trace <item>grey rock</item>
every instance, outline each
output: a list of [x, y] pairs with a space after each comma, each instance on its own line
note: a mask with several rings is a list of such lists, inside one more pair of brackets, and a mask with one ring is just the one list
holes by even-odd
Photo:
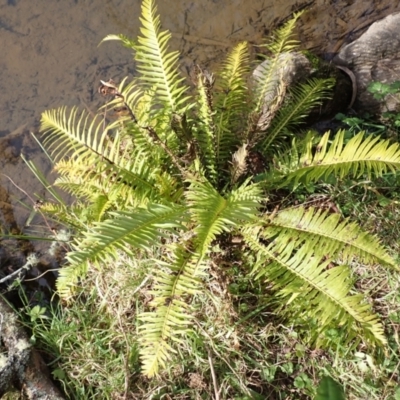
[[355, 110], [362, 110], [377, 114], [387, 111], [400, 111], [400, 99], [398, 95], [389, 95], [381, 101], [374, 99], [372, 95], [367, 89], [368, 85], [372, 82], [376, 81], [389, 84], [400, 80], [400, 13], [394, 13], [371, 25], [367, 31], [358, 39], [351, 43], [343, 47], [333, 60], [335, 64], [349, 68], [355, 74], [357, 85], [357, 95], [354, 107]]

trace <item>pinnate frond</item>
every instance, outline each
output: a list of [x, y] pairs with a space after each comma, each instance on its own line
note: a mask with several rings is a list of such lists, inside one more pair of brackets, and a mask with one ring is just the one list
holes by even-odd
[[254, 91], [254, 105], [253, 113], [256, 114], [261, 113], [264, 106], [266, 97], [267, 98], [273, 99], [276, 89], [279, 84], [279, 79], [281, 75], [280, 71], [284, 68], [283, 58], [279, 56], [283, 53], [288, 53], [292, 51], [298, 46], [299, 42], [291, 38], [296, 22], [302, 13], [295, 13], [292, 19], [287, 22], [284, 26], [275, 32], [275, 36], [272, 41], [263, 45], [265, 47], [272, 53], [272, 56], [268, 57], [268, 62], [259, 66], [257, 70], [257, 74], [253, 74], [255, 90]]
[[[187, 216], [184, 209], [179, 206], [170, 206], [155, 204], [149, 204], [146, 208], [140, 207], [127, 211], [110, 212], [111, 218], [99, 223], [95, 224], [93, 228], [84, 233], [83, 235], [75, 245], [74, 250], [68, 253], [66, 257], [70, 265], [66, 268], [70, 270], [76, 268], [83, 271], [82, 266], [90, 262], [101, 263], [105, 263], [110, 262], [118, 256], [119, 249], [129, 255], [133, 254], [134, 249], [148, 250], [163, 237], [168, 234], [174, 233], [176, 228], [184, 229], [183, 222]], [[71, 286], [77, 282], [71, 282], [63, 274], [64, 267], [60, 272], [57, 287], [61, 295], [68, 293]]]
[[313, 208], [306, 209], [302, 207], [296, 208], [286, 209], [278, 213], [268, 224], [263, 234], [264, 238], [272, 239], [278, 236], [282, 246], [286, 246], [290, 242], [292, 246], [308, 246], [310, 254], [322, 256], [332, 259], [339, 259], [344, 263], [349, 263], [355, 259], [364, 264], [372, 264], [381, 263], [394, 266], [395, 262], [381, 245], [379, 239], [367, 232], [363, 232], [357, 224], [346, 219], [342, 220], [341, 215]]
[[150, 305], [156, 309], [139, 315], [139, 320], [144, 323], [139, 328], [141, 347], [141, 356], [143, 364], [143, 373], [150, 377], [157, 374], [160, 367], [164, 369], [168, 360], [175, 351], [171, 345], [175, 342], [182, 342], [182, 337], [188, 330], [193, 319], [188, 306], [191, 297], [201, 291], [201, 278], [207, 265], [198, 255], [186, 249], [181, 245], [176, 245], [172, 262], [159, 263], [159, 268], [155, 271], [154, 283], [151, 293], [154, 297]]
[[137, 45], [137, 42], [136, 42], [130, 38], [122, 34], [108, 34], [100, 43], [100, 44], [106, 41], [111, 41], [115, 40], [117, 41], [121, 41], [124, 46], [133, 50], [135, 50]]
[[273, 32], [273, 36], [271, 41], [264, 44], [265, 47], [274, 54], [280, 54], [286, 52], [292, 51], [299, 46], [300, 41], [292, 39], [292, 35], [295, 27], [298, 20], [302, 15], [304, 11], [299, 11], [301, 12], [294, 13], [292, 18], [288, 21], [280, 28]]
[[41, 132], [45, 135], [44, 144], [46, 147], [51, 149], [51, 153], [55, 159], [66, 157], [73, 153], [75, 158], [84, 153], [91, 151], [101, 156], [104, 147], [104, 143], [107, 138], [107, 126], [104, 130], [103, 121], [99, 118], [93, 118], [88, 114], [83, 111], [78, 116], [78, 108], [72, 108], [68, 114], [65, 106], [60, 108], [43, 112], [41, 119]]
[[142, 11], [140, 19], [142, 26], [140, 29], [141, 34], [138, 38], [138, 43], [135, 47], [136, 51], [137, 70], [141, 73], [140, 79], [148, 88], [152, 87], [156, 87], [156, 94], [155, 99], [174, 111], [179, 112], [183, 110], [186, 99], [184, 93], [188, 88], [182, 83], [184, 79], [179, 75], [178, 68], [179, 51], [168, 52], [168, 42], [172, 34], [168, 31], [161, 31], [161, 24], [156, 5], [154, 0], [142, 0]]
[[247, 78], [249, 71], [249, 54], [247, 42], [241, 42], [235, 46], [228, 55], [216, 80], [217, 93], [215, 101], [215, 107], [218, 111], [215, 119], [216, 137], [216, 155], [218, 166], [223, 167], [232, 154], [232, 149], [240, 143], [240, 136], [236, 133], [243, 130], [246, 122], [248, 107], [248, 95]]
[[253, 272], [259, 278], [266, 278], [274, 283], [274, 287], [285, 304], [284, 312], [292, 317], [296, 315], [306, 318], [316, 319], [321, 333], [333, 322], [347, 332], [349, 341], [360, 334], [372, 344], [385, 345], [386, 341], [383, 329], [378, 317], [372, 313], [370, 305], [366, 303], [362, 295], [349, 295], [352, 284], [350, 270], [346, 265], [332, 266], [331, 260], [309, 251], [310, 247], [308, 242], [299, 245], [295, 242], [281, 241], [279, 234], [270, 244], [265, 244], [265, 238], [262, 230], [247, 228], [242, 231], [245, 240], [249, 246], [258, 256], [258, 261], [254, 267]]
[[218, 179], [217, 157], [216, 129], [214, 121], [213, 98], [212, 93], [213, 79], [215, 79], [206, 72], [208, 71], [202, 70], [199, 66], [195, 66], [195, 76], [198, 93], [197, 99], [198, 121], [197, 127], [193, 132], [197, 142], [199, 149], [200, 156], [202, 164], [206, 172], [207, 177], [211, 182], [216, 183]]
[[365, 136], [365, 132], [361, 132], [345, 143], [344, 139], [345, 131], [338, 131], [330, 144], [330, 132], [326, 132], [314, 150], [313, 147], [313, 139], [311, 138], [306, 145], [304, 153], [300, 155], [298, 164], [288, 173], [286, 182], [295, 181], [296, 183], [303, 179], [305, 182], [316, 181], [321, 178], [325, 178], [332, 174], [340, 178], [342, 178], [350, 174], [356, 177], [359, 177], [365, 174], [369, 179], [374, 175], [378, 177], [389, 171], [394, 172], [400, 169], [400, 147], [398, 143], [393, 143], [388, 140], [384, 140], [377, 136]]

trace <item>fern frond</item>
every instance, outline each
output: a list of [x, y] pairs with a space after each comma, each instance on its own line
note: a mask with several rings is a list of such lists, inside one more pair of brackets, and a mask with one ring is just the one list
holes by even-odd
[[156, 98], [161, 104], [178, 113], [184, 110], [184, 104], [187, 99], [184, 95], [188, 88], [182, 84], [184, 79], [178, 74], [178, 65], [179, 51], [168, 52], [168, 42], [171, 37], [170, 31], [160, 31], [161, 27], [159, 15], [157, 15], [157, 8], [154, 0], [142, 0], [142, 13], [140, 19], [142, 26], [140, 30], [142, 36], [138, 36], [138, 45], [136, 46], [136, 53], [137, 69], [141, 74], [140, 80], [149, 88], [156, 87]]
[[109, 34], [103, 39], [102, 40], [99, 45], [107, 41], [121, 41], [124, 46], [133, 50], [135, 50], [137, 46], [137, 42], [136, 42], [130, 38], [122, 34]]
[[293, 128], [303, 122], [313, 108], [322, 104], [322, 100], [329, 98], [330, 92], [334, 84], [334, 80], [330, 79], [312, 79], [291, 89], [291, 94], [288, 102], [276, 113], [275, 117], [272, 121], [271, 125], [265, 134], [264, 139], [260, 142], [260, 146], [264, 152], [268, 151], [271, 145], [274, 145], [278, 138], [288, 136]]
[[251, 184], [247, 181], [237, 189], [228, 194], [225, 198], [216, 191], [209, 182], [203, 182], [192, 180], [186, 195], [192, 218], [196, 225], [194, 229], [196, 233], [196, 250], [201, 256], [205, 255], [211, 242], [219, 234], [238, 227], [245, 222], [253, 220], [257, 212], [261, 198], [261, 191], [257, 185]]
[[216, 138], [216, 129], [214, 121], [214, 115], [212, 93], [213, 77], [209, 76], [207, 72], [200, 69], [201, 68], [197, 66], [195, 67], [196, 83], [198, 91], [197, 102], [197, 106], [199, 121], [193, 132], [197, 142], [200, 152], [200, 156], [202, 164], [206, 172], [206, 176], [214, 185], [218, 179], [218, 172], [216, 154], [217, 149]]
[[62, 299], [68, 300], [73, 294], [76, 294], [79, 288], [78, 282], [83, 278], [87, 276], [89, 265], [88, 263], [84, 263], [77, 265], [66, 265], [62, 267], [59, 271], [59, 275], [56, 283], [57, 291]]
[[83, 203], [77, 203], [72, 205], [68, 205], [68, 208], [60, 203], [53, 203], [47, 202], [40, 207], [42, 212], [49, 216], [51, 219], [78, 231], [81, 231], [82, 229], [86, 229], [86, 219], [82, 216], [87, 208]]
[[305, 318], [313, 318], [317, 320], [320, 332], [327, 328], [334, 320], [335, 326], [341, 326], [344, 332], [348, 332], [348, 341], [360, 334], [373, 344], [386, 345], [386, 340], [382, 326], [377, 316], [372, 313], [370, 305], [366, 303], [362, 295], [349, 295], [352, 284], [349, 268], [344, 265], [330, 268], [331, 260], [310, 253], [310, 247], [308, 241], [299, 247], [287, 241], [281, 241], [279, 236], [268, 245], [263, 245], [263, 232], [248, 228], [242, 231], [245, 241], [253, 251], [257, 253], [258, 259], [253, 271], [258, 278], [265, 277], [274, 283], [274, 287], [285, 303], [284, 310], [289, 315], [293, 313]]
[[[91, 194], [106, 193], [109, 195], [113, 192], [120, 191], [120, 198], [126, 198], [125, 204], [139, 205], [143, 205], [146, 199], [156, 200], [159, 196], [159, 190], [155, 180], [161, 178], [157, 175], [162, 173], [157, 167], [152, 168], [149, 164], [149, 159], [144, 157], [140, 152], [133, 151], [130, 158], [122, 156], [114, 156], [115, 163], [109, 158], [103, 160], [96, 157], [82, 157], [77, 159], [63, 160], [58, 162], [55, 169], [62, 175], [56, 180], [55, 184], [64, 190], [79, 197], [82, 196], [89, 199]], [[170, 190], [174, 189], [173, 185]]]
[[[89, 262], [102, 263], [109, 262], [118, 256], [118, 249], [132, 256], [132, 249], [138, 249], [147, 250], [162, 237], [169, 233], [174, 233], [176, 228], [184, 229], [182, 224], [186, 216], [185, 211], [182, 207], [151, 204], [146, 208], [137, 208], [130, 211], [109, 212], [113, 218], [96, 224], [92, 229], [84, 233], [82, 238], [79, 238], [79, 242], [75, 244], [74, 251], [69, 252], [66, 257], [70, 264], [69, 271], [75, 268], [83, 270], [81, 266]], [[57, 285], [57, 288], [61, 295], [69, 294], [71, 287], [76, 281], [72, 282], [65, 278], [61, 270]]]
[[279, 83], [279, 79], [281, 75], [280, 71], [285, 67], [285, 58], [279, 57], [283, 53], [288, 53], [292, 51], [297, 47], [299, 42], [292, 39], [291, 38], [296, 22], [302, 13], [294, 14], [293, 18], [282, 27], [275, 32], [275, 37], [271, 43], [262, 45], [272, 52], [272, 56], [268, 58], [269, 62], [261, 64], [257, 70], [257, 74], [253, 74], [255, 82], [254, 99], [254, 105], [253, 113], [257, 114], [261, 113], [265, 104], [265, 99], [269, 98], [271, 101], [274, 97], [275, 91]]
[[291, 38], [296, 24], [298, 20], [302, 15], [305, 11], [299, 11], [301, 12], [294, 13], [292, 18], [288, 21], [280, 28], [273, 33], [273, 37], [271, 42], [268, 42], [263, 45], [270, 51], [274, 54], [279, 54], [292, 51], [299, 46], [300, 42]]
[[311, 138], [306, 146], [306, 150], [302, 154], [296, 167], [293, 167], [287, 177], [286, 184], [293, 180], [296, 183], [303, 179], [305, 182], [316, 181], [321, 178], [325, 178], [332, 174], [340, 178], [342, 178], [350, 174], [357, 177], [365, 174], [369, 179], [374, 175], [378, 177], [389, 171], [394, 172], [400, 169], [400, 147], [398, 143], [392, 143], [388, 140], [384, 140], [379, 137], [365, 136], [364, 132], [360, 132], [345, 144], [344, 139], [345, 131], [340, 131], [335, 134], [333, 141], [329, 144], [330, 133], [328, 132], [324, 135], [314, 151], [313, 150], [313, 141]]
[[181, 245], [176, 245], [172, 261], [161, 263], [155, 274], [153, 288], [150, 293], [155, 297], [149, 306], [155, 307], [154, 311], [142, 313], [138, 317], [144, 324], [139, 327], [141, 347], [141, 356], [143, 364], [143, 372], [149, 377], [156, 375], [160, 367], [165, 368], [167, 362], [175, 351], [171, 345], [175, 342], [180, 342], [182, 337], [188, 330], [193, 317], [189, 313], [188, 305], [190, 298], [201, 290], [201, 281], [207, 264], [193, 252], [187, 250]]
[[309, 249], [310, 254], [317, 254], [333, 259], [339, 259], [344, 263], [349, 263], [355, 258], [365, 264], [383, 263], [388, 265], [395, 266], [395, 262], [387, 253], [380, 243], [379, 239], [372, 235], [361, 230], [358, 224], [351, 222], [347, 219], [342, 221], [340, 214], [329, 214], [329, 212], [312, 208], [306, 209], [302, 207], [282, 210], [269, 222], [263, 234], [265, 238], [271, 239], [279, 235], [279, 240], [284, 247], [289, 241], [294, 246], [307, 245]]
[[244, 130], [248, 108], [248, 95], [247, 78], [249, 71], [249, 54], [247, 42], [241, 42], [229, 53], [221, 71], [216, 80], [216, 88], [217, 94], [215, 102], [216, 115], [215, 117], [216, 139], [216, 157], [219, 168], [224, 168], [227, 161], [231, 157], [232, 151], [240, 142], [239, 132]]
[[82, 111], [80, 116], [78, 116], [78, 108], [72, 108], [68, 115], [66, 107], [62, 107], [57, 109], [45, 111], [42, 115], [41, 120], [41, 131], [45, 134], [44, 145], [51, 150], [52, 157], [57, 160], [68, 156], [73, 153], [76, 157], [89, 150], [101, 156], [104, 146], [104, 142], [107, 138], [107, 129], [103, 129], [103, 121], [99, 119], [92, 119], [90, 115]]
[[130, 196], [135, 196], [137, 204], [142, 204], [144, 198], [155, 200], [158, 198], [157, 190], [154, 184], [154, 180], [161, 172], [159, 163], [153, 162], [160, 157], [157, 147], [149, 140], [148, 135], [139, 136], [138, 131], [143, 134], [143, 128], [132, 127], [135, 131], [135, 141], [139, 143], [139, 137], [144, 138], [140, 145], [136, 142], [134, 147], [122, 141], [120, 129], [114, 130], [112, 136], [108, 134], [108, 129], [102, 127], [101, 122], [93, 130], [94, 122], [89, 123], [89, 116], [83, 113], [79, 118], [76, 109], [72, 109], [69, 115], [64, 107], [56, 110], [45, 112], [42, 117], [42, 128], [45, 135], [45, 143], [58, 158], [64, 158], [57, 163], [57, 169], [65, 178], [62, 183], [66, 189], [68, 179], [73, 188], [75, 183], [85, 181], [89, 185], [99, 186], [105, 189], [105, 184], [110, 191], [112, 187], [119, 186]]

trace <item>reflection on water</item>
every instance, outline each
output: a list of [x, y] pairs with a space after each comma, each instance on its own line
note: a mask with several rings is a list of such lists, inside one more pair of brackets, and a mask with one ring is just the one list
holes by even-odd
[[[0, 60], [0, 164], [1, 172], [13, 179], [14, 185], [5, 176], [0, 177], [0, 196], [0, 224], [7, 229], [22, 225], [28, 214], [18, 201], [32, 205], [27, 195], [34, 197], [34, 192], [45, 193], [21, 162], [19, 156], [23, 150], [46, 174], [50, 174], [49, 167], [29, 131], [36, 131], [40, 114], [43, 110], [64, 105], [77, 105], [95, 110], [101, 101], [96, 92], [100, 79], [107, 80], [111, 77], [118, 82], [123, 76], [135, 74], [130, 52], [112, 41], [97, 47], [102, 38], [111, 33], [121, 33], [132, 36], [138, 35], [139, 26], [140, 0], [93, 0], [37, 1], [32, 8], [32, 2], [17, 0], [0, 0], [0, 41], [2, 53]], [[292, 12], [304, 8], [308, 10], [299, 23], [298, 33], [304, 47], [326, 54], [336, 52], [342, 44], [360, 34], [374, 21], [400, 8], [399, 2], [371, 0], [361, 2], [340, 0], [313, 0], [290, 2], [271, 0], [181, 0], [160, 0], [159, 5], [163, 26], [171, 31], [173, 39], [171, 45], [182, 52], [181, 63], [184, 68], [194, 62], [214, 65], [232, 44], [242, 40], [259, 43], [262, 37], [291, 16]], [[13, 210], [11, 225], [9, 213]], [[12, 198], [13, 209], [8, 206]]]

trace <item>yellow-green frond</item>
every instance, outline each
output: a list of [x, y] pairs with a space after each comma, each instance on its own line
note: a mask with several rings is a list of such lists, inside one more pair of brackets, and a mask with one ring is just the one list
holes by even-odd
[[249, 106], [248, 97], [247, 77], [249, 72], [249, 54], [247, 42], [241, 42], [230, 52], [216, 81], [216, 92], [215, 107], [218, 111], [215, 119], [216, 135], [216, 154], [217, 162], [220, 168], [224, 166], [232, 154], [232, 149], [241, 142], [238, 132], [243, 131], [246, 123], [246, 117]]
[[103, 122], [100, 118], [93, 118], [83, 110], [79, 117], [77, 108], [72, 108], [68, 114], [65, 106], [57, 109], [45, 111], [42, 115], [41, 120], [41, 131], [45, 136], [44, 145], [51, 150], [51, 153], [55, 159], [66, 157], [73, 153], [76, 157], [90, 151], [98, 154], [102, 153], [104, 141], [107, 139], [107, 130]]
[[299, 42], [292, 39], [291, 38], [296, 22], [302, 13], [298, 13], [281, 28], [274, 32], [274, 39], [269, 43], [262, 45], [265, 47], [273, 54], [267, 57], [268, 61], [261, 64], [253, 74], [254, 84], [254, 107], [253, 111], [256, 115], [261, 112], [265, 104], [266, 100], [272, 101], [274, 97], [281, 78], [283, 68], [288, 60], [283, 53], [287, 53], [292, 51], [297, 47]]
[[213, 98], [212, 89], [215, 78], [207, 72], [196, 65], [194, 74], [198, 91], [197, 102], [197, 108], [199, 121], [196, 127], [193, 131], [194, 136], [197, 142], [199, 149], [199, 156], [206, 173], [207, 178], [214, 184], [218, 181], [218, 172], [216, 155], [217, 151], [216, 134], [216, 129], [214, 119]]
[[284, 52], [288, 52], [293, 50], [298, 47], [300, 42], [292, 38], [293, 33], [296, 23], [303, 13], [303, 11], [299, 11], [301, 12], [294, 13], [292, 18], [288, 21], [280, 28], [273, 33], [273, 37], [271, 42], [267, 42], [263, 45], [270, 51], [274, 54], [280, 54]]
[[136, 42], [130, 38], [122, 34], [109, 34], [99, 43], [102, 44], [103, 42], [116, 40], [117, 41], [121, 41], [124, 46], [133, 50], [135, 50], [137, 45], [137, 42]]
[[142, 11], [140, 19], [142, 26], [140, 29], [141, 34], [138, 38], [138, 44], [135, 46], [136, 50], [137, 69], [141, 74], [140, 78], [147, 87], [156, 87], [156, 98], [164, 107], [167, 106], [174, 111], [179, 112], [183, 110], [186, 99], [184, 94], [187, 89], [182, 83], [184, 79], [179, 75], [178, 68], [179, 51], [168, 52], [168, 44], [171, 34], [167, 31], [161, 31], [161, 24], [156, 5], [154, 0], [142, 0]]
[[262, 236], [269, 239], [275, 238], [277, 235], [282, 246], [286, 246], [289, 242], [295, 246], [303, 245], [308, 247], [310, 254], [318, 254], [321, 256], [326, 256], [332, 259], [338, 259], [344, 263], [348, 263], [356, 258], [361, 262], [365, 264], [381, 263], [394, 266], [395, 262], [389, 255], [382, 246], [378, 238], [366, 232], [363, 232], [357, 224], [348, 220], [343, 220], [339, 214], [331, 214], [327, 211], [312, 208], [306, 209], [302, 207], [287, 209], [280, 212], [269, 222]]
[[336, 267], [331, 265], [332, 260], [321, 255], [310, 252], [310, 248], [307, 242], [301, 245], [287, 241], [283, 242], [277, 238], [268, 244], [265, 244], [262, 231], [248, 228], [242, 231], [245, 241], [258, 257], [258, 262], [254, 265], [253, 273], [259, 278], [267, 279], [273, 282], [275, 288], [285, 304], [283, 308], [285, 315], [293, 317], [299, 316], [305, 319], [316, 319], [320, 332], [329, 327], [333, 323], [347, 332], [349, 341], [361, 334], [372, 344], [385, 345], [386, 341], [382, 325], [376, 315], [372, 313], [370, 306], [361, 295], [349, 295], [352, 284], [350, 270], [345, 264]]
[[[127, 211], [110, 212], [111, 218], [99, 223], [95, 223], [93, 228], [85, 232], [76, 242], [73, 250], [67, 254], [66, 259], [71, 266], [71, 270], [77, 267], [78, 269], [90, 262], [103, 263], [109, 262], [117, 257], [120, 250], [130, 255], [134, 249], [149, 250], [162, 237], [168, 234], [172, 234], [176, 233], [176, 229], [184, 229], [183, 222], [186, 217], [186, 212], [182, 207], [176, 206], [168, 206], [155, 204], [151, 204], [144, 208], [137, 208]], [[76, 283], [63, 278], [62, 273], [58, 280], [58, 289], [63, 293], [67, 293], [70, 286]]]
[[393, 143], [388, 140], [381, 139], [380, 137], [366, 136], [364, 132], [361, 132], [345, 143], [344, 139], [345, 131], [338, 131], [330, 143], [330, 133], [328, 132], [324, 135], [314, 150], [313, 146], [313, 142], [312, 138], [308, 141], [305, 152], [300, 156], [298, 164], [291, 170], [287, 177], [287, 182], [305, 180], [306, 182], [315, 181], [321, 178], [325, 178], [332, 174], [342, 178], [350, 174], [356, 177], [361, 176], [365, 174], [369, 178], [374, 175], [380, 176], [388, 171], [393, 172], [400, 169], [400, 147], [398, 143]]
[[160, 367], [164, 369], [167, 362], [175, 352], [172, 343], [181, 341], [181, 337], [188, 331], [192, 318], [188, 305], [191, 301], [192, 296], [199, 292], [201, 288], [201, 278], [207, 265], [196, 254], [187, 250], [181, 245], [176, 245], [172, 261], [160, 262], [159, 267], [155, 272], [153, 288], [150, 292], [154, 298], [150, 304], [155, 310], [139, 314], [139, 320], [144, 323], [139, 328], [141, 347], [141, 356], [144, 374], [151, 377], [157, 374]]

